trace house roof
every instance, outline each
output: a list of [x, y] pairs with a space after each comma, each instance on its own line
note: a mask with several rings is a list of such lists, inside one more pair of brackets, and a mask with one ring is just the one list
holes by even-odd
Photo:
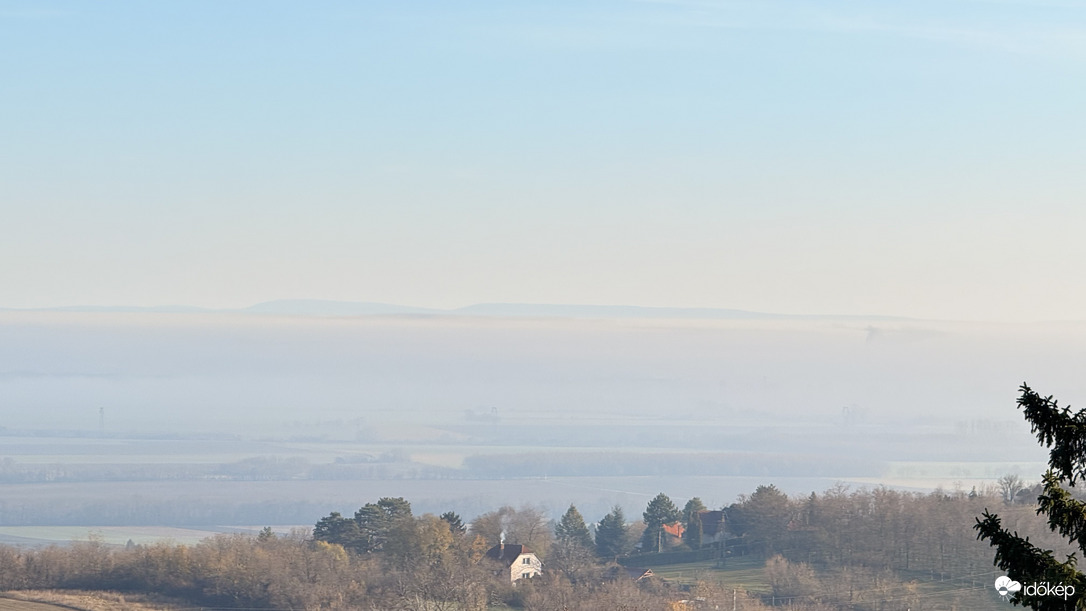
[[655, 576], [651, 569], [646, 568], [624, 567], [625, 571], [632, 580], [637, 581]]
[[609, 579], [616, 579], [627, 578], [633, 581], [639, 581], [643, 579], [650, 578], [655, 576], [652, 570], [648, 568], [630, 567], [615, 565], [609, 568], [606, 574]]
[[716, 536], [719, 531], [724, 527], [725, 516], [723, 510], [704, 510], [699, 512], [699, 516], [702, 524], [702, 533], [707, 536]]
[[684, 525], [680, 522], [674, 522], [676, 523], [662, 525], [662, 529], [667, 533], [677, 538], [681, 538], [683, 533], [685, 529]]
[[515, 562], [517, 558], [523, 554], [535, 554], [523, 545], [501, 544], [493, 547], [487, 551], [485, 556], [489, 559], [501, 562], [507, 565], [511, 565]]

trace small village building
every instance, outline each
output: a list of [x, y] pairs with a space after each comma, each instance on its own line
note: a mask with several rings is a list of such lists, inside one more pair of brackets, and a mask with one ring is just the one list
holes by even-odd
[[486, 558], [496, 563], [501, 567], [497, 571], [499, 575], [504, 573], [511, 583], [541, 575], [542, 571], [542, 563], [536, 554], [522, 545], [512, 545], [501, 543], [487, 551]]
[[629, 567], [622, 566], [618, 567], [613, 567], [609, 573], [610, 578], [615, 579], [625, 577], [635, 582], [637, 582], [655, 577], [653, 572], [650, 568]]
[[698, 512], [702, 530], [701, 543], [704, 546], [709, 544], [722, 542], [726, 539], [727, 535], [725, 528], [725, 513], [721, 510], [704, 510]]
[[685, 525], [681, 522], [678, 521], [670, 524], [663, 524], [661, 527], [665, 535], [669, 536], [671, 539], [671, 544], [676, 544], [681, 541], [683, 534], [685, 531]]
[[[682, 538], [685, 531], [685, 527], [682, 522], [678, 521], [668, 524], [661, 524], [658, 536], [659, 551], [665, 551], [683, 544]], [[635, 544], [634, 548], [643, 550], [643, 544], [646, 542], [642, 540]]]

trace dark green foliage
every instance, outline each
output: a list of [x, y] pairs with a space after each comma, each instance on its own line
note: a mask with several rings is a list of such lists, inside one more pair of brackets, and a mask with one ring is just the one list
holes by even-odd
[[594, 546], [592, 538], [582, 516], [572, 503], [555, 528], [556, 542], [561, 545], [575, 545], [590, 549]]
[[[1071, 555], [1063, 562], [1056, 561], [1052, 551], [1039, 548], [1017, 534], [1003, 529], [999, 516], [985, 511], [982, 519], [977, 520], [978, 539], [989, 541], [996, 550], [994, 564], [1005, 572], [1008, 577], [1022, 584], [1047, 582], [1053, 584], [1073, 585], [1079, 599], [1086, 586], [1086, 577], [1076, 570], [1075, 558]], [[1041, 611], [1056, 611], [1068, 608], [1062, 598], [1030, 597], [1021, 591], [1011, 597], [1012, 602]]]
[[707, 508], [699, 497], [693, 497], [685, 504], [682, 513], [682, 518], [684, 522], [689, 521], [693, 515], [701, 511], [706, 511]]
[[382, 547], [393, 529], [397, 527], [399, 522], [412, 516], [409, 502], [400, 497], [395, 498], [383, 497], [376, 503], [367, 503], [355, 512], [354, 518], [359, 530], [360, 538], [356, 551], [365, 552], [379, 551]]
[[319, 520], [314, 527], [313, 536], [317, 540], [340, 545], [348, 549], [353, 549], [358, 545], [361, 537], [357, 523], [352, 519], [344, 517], [338, 512], [333, 512], [329, 515]]
[[629, 548], [628, 526], [625, 521], [624, 514], [620, 506], [615, 505], [611, 512], [604, 516], [597, 525], [595, 541], [597, 556], [604, 559], [614, 559], [627, 553]]
[[703, 529], [701, 515], [697, 511], [690, 514], [685, 524], [685, 529], [682, 537], [685, 544], [693, 550], [698, 549], [702, 543]]
[[449, 524], [450, 531], [457, 536], [464, 534], [466, 531], [466, 527], [463, 523], [461, 517], [456, 513], [452, 511], [449, 511], [441, 514], [440, 518]]
[[555, 545], [551, 548], [546, 567], [559, 571], [572, 583], [576, 584], [595, 577], [596, 571], [595, 545], [582, 516], [572, 503], [555, 528]]
[[662, 527], [666, 524], [670, 524], [682, 520], [682, 514], [666, 494], [660, 493], [649, 502], [643, 514], [646, 527], [641, 540], [642, 544], [641, 548], [642, 552], [660, 552], [664, 536]]
[[699, 497], [693, 497], [684, 505], [683, 512], [683, 519], [685, 527], [682, 538], [684, 543], [692, 549], [698, 549], [701, 545], [703, 532], [700, 512], [708, 510]]
[[[1037, 514], [1047, 516], [1049, 528], [1086, 552], [1086, 504], [1076, 500], [1063, 487], [1064, 483], [1071, 486], [1086, 475], [1086, 409], [1074, 413], [1067, 407], [1060, 408], [1051, 396], [1041, 397], [1024, 384], [1020, 387], [1021, 395], [1017, 402], [1041, 445], [1050, 448], [1049, 471], [1043, 476], [1043, 492], [1038, 498]], [[996, 550], [994, 563], [1012, 579], [1024, 585], [1044, 582], [1074, 586], [1076, 593], [1073, 608], [1082, 608], [1083, 594], [1086, 590], [1086, 575], [1076, 570], [1076, 557], [1072, 553], [1062, 562], [1056, 559], [1052, 551], [1038, 547], [1025, 538], [1004, 529], [1000, 517], [985, 510], [974, 526], [979, 540], [987, 540]], [[1011, 597], [1013, 603], [1041, 611], [1051, 611], [1070, 608], [1063, 598], [1027, 596], [1024, 588]]]
[[376, 503], [367, 503], [355, 512], [354, 519], [345, 518], [337, 512], [333, 512], [328, 516], [319, 520], [315, 526], [313, 535], [316, 540], [342, 545], [346, 549], [360, 553], [367, 553], [381, 550], [390, 533], [399, 526], [401, 522], [412, 517], [410, 503], [402, 498], [383, 497]]
[[749, 497], [730, 507], [727, 514], [731, 520], [729, 528], [735, 533], [744, 536], [749, 542], [750, 549], [758, 551], [768, 557], [773, 551], [778, 549], [788, 529], [788, 525], [792, 518], [793, 508], [788, 496], [772, 485], [760, 485]]
[[678, 521], [682, 518], [682, 514], [666, 494], [660, 493], [649, 502], [643, 514], [643, 518], [647, 526], [655, 526], [672, 523]]
[[1050, 396], [1043, 398], [1031, 390], [1027, 385], [1023, 384], [1020, 388], [1022, 394], [1018, 400], [1018, 404], [1042, 446], [1051, 448], [1049, 463], [1061, 481], [1066, 481], [1071, 487], [1076, 484], [1077, 479], [1086, 475], [1086, 409], [1073, 414], [1068, 407], [1060, 408], [1055, 400]]

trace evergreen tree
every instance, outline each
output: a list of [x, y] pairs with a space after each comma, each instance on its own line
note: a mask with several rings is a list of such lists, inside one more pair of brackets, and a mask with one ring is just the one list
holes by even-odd
[[463, 535], [466, 531], [466, 526], [463, 524], [462, 519], [458, 514], [452, 511], [449, 511], [441, 514], [440, 518], [449, 524], [450, 531], [453, 535], [458, 536]]
[[732, 519], [730, 529], [748, 540], [751, 549], [759, 549], [768, 558], [772, 553], [780, 551], [783, 541], [783, 536], [786, 532], [793, 513], [792, 505], [787, 496], [773, 485], [759, 485], [750, 496], [729, 507], [728, 516]]
[[808, 498], [804, 506], [802, 520], [805, 525], [810, 526], [819, 524], [821, 509], [820, 501], [816, 493], [812, 492]]
[[693, 497], [684, 505], [683, 512], [683, 521], [685, 526], [682, 537], [685, 544], [692, 549], [698, 549], [701, 545], [703, 531], [700, 512], [708, 510], [699, 497]]
[[348, 549], [358, 549], [361, 539], [361, 535], [356, 521], [343, 516], [338, 512], [333, 512], [328, 516], [322, 518], [316, 523], [313, 533], [314, 539], [328, 543], [340, 545]]
[[693, 512], [685, 523], [685, 529], [682, 536], [684, 543], [690, 548], [695, 550], [701, 547], [703, 531], [701, 516], [700, 512]]
[[[1043, 492], [1038, 499], [1038, 515], [1047, 515], [1050, 529], [1058, 532], [1086, 554], [1086, 503], [1073, 498], [1063, 485], [1074, 487], [1078, 480], [1086, 477], [1086, 409], [1072, 413], [1068, 407], [1061, 408], [1051, 396], [1041, 397], [1024, 384], [1020, 387], [1021, 395], [1017, 402], [1041, 445], [1050, 448], [1049, 469], [1043, 477]], [[1052, 551], [1036, 547], [1030, 541], [1004, 529], [1000, 517], [985, 510], [982, 519], [978, 518], [975, 526], [980, 540], [988, 540], [996, 550], [994, 564], [1005, 572], [1007, 577], [1023, 586], [1043, 582], [1074, 587], [1075, 596], [1067, 601], [1057, 596], [1028, 596], [1024, 587], [1013, 594], [1011, 602], [1040, 611], [1052, 611], [1082, 607], [1086, 590], [1086, 575], [1078, 571], [1074, 554], [1059, 562]]]
[[559, 544], [564, 545], [578, 545], [588, 549], [593, 548], [593, 540], [582, 516], [572, 503], [555, 528], [555, 536]]
[[642, 544], [641, 550], [645, 552], [652, 551], [660, 551], [661, 544], [663, 539], [663, 525], [680, 521], [683, 515], [666, 494], [660, 493], [649, 502], [643, 515], [646, 527], [641, 540]]
[[565, 576], [572, 583], [578, 583], [591, 578], [594, 573], [595, 559], [595, 549], [591, 535], [580, 512], [571, 504], [555, 528], [555, 544], [550, 551], [548, 565]]
[[621, 506], [615, 505], [611, 512], [604, 516], [597, 525], [595, 539], [597, 556], [604, 559], [614, 559], [627, 553], [628, 549], [628, 527]]
[[684, 522], [689, 522], [693, 515], [701, 511], [706, 511], [707, 508], [699, 497], [693, 497], [685, 504], [682, 513], [682, 518]]
[[360, 552], [380, 551], [392, 530], [398, 526], [400, 522], [412, 517], [410, 503], [401, 497], [392, 498], [383, 496], [377, 503], [367, 503], [355, 512], [354, 518], [361, 538], [355, 548]]

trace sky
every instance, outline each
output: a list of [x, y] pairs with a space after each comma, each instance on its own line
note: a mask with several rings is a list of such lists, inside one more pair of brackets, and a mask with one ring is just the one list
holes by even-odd
[[796, 314], [888, 315], [975, 321], [1082, 320], [1086, 217], [1086, 2], [994, 0], [886, 1], [645, 1], [153, 2], [0, 0], [0, 308], [90, 305], [239, 307], [282, 298], [336, 299], [450, 308], [485, 302], [559, 303], [728, 308]]

